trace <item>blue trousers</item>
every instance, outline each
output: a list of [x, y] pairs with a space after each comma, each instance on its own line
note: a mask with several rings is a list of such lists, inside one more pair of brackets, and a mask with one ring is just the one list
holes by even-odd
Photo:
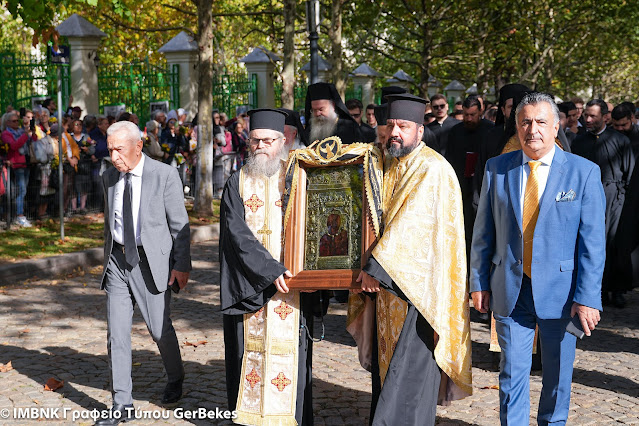
[[501, 424], [514, 426], [529, 425], [530, 404], [529, 378], [531, 367], [532, 349], [536, 325], [538, 325], [541, 344], [542, 364], [542, 388], [537, 419], [539, 425], [564, 425], [568, 419], [573, 367], [575, 355], [576, 337], [566, 332], [570, 318], [545, 320], [537, 317], [533, 300], [531, 283], [529, 277], [524, 277], [520, 293], [515, 307], [510, 316], [504, 317], [495, 314], [496, 326], [501, 352], [499, 383], [500, 387], [500, 414]]

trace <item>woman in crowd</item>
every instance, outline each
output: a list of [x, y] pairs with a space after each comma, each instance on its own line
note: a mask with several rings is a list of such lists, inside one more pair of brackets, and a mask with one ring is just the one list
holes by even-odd
[[[60, 140], [62, 144], [62, 148], [63, 156], [62, 160], [63, 164], [63, 201], [65, 214], [69, 213], [68, 207], [69, 205], [69, 200], [71, 197], [75, 198], [74, 191], [76, 173], [78, 164], [80, 157], [80, 149], [71, 134], [73, 122], [65, 118], [62, 122], [62, 126], [60, 128], [61, 135]], [[73, 202], [72, 207], [73, 209], [77, 204], [77, 202]]]
[[146, 123], [146, 129], [147, 137], [144, 145], [144, 152], [150, 157], [158, 161], [164, 161], [164, 159], [168, 157], [168, 153], [163, 152], [159, 142], [160, 123], [154, 120], [151, 120]]
[[177, 118], [173, 118], [168, 120], [167, 127], [161, 132], [160, 142], [164, 152], [168, 153], [164, 160], [165, 164], [172, 164], [175, 157], [175, 154], [181, 152], [186, 146], [186, 142], [184, 137], [176, 126]]
[[213, 142], [214, 152], [213, 175], [213, 195], [216, 200], [221, 198], [225, 182], [224, 175], [224, 160], [226, 156], [223, 147], [227, 146], [225, 134], [225, 128], [220, 123], [220, 115], [218, 111], [214, 111], [213, 116]]
[[71, 136], [79, 148], [79, 157], [77, 166], [74, 186], [76, 195], [71, 199], [72, 210], [76, 210], [77, 202], [79, 196], [80, 202], [78, 213], [83, 215], [86, 214], [86, 205], [88, 193], [90, 190], [92, 182], [92, 157], [95, 153], [95, 145], [93, 141], [88, 135], [83, 132], [83, 121], [79, 120], [72, 120], [69, 128]]
[[17, 189], [16, 194], [16, 223], [20, 226], [30, 228], [31, 224], [24, 215], [24, 203], [29, 177], [29, 170], [27, 167], [25, 154], [28, 153], [28, 146], [27, 142], [31, 139], [33, 134], [30, 128], [21, 126], [21, 122], [17, 112], [12, 111], [5, 114], [2, 119], [2, 130], [1, 139], [4, 143], [9, 145], [9, 149], [7, 157], [14, 175], [14, 181]]
[[245, 153], [246, 155], [247, 144], [246, 137], [244, 133], [244, 121], [242, 118], [238, 118], [234, 125], [232, 133], [232, 139], [233, 149], [237, 154], [236, 160], [237, 162], [237, 169], [240, 169], [244, 163]]
[[46, 213], [50, 199], [55, 194], [55, 190], [49, 186], [49, 178], [51, 171], [51, 162], [56, 152], [50, 138], [51, 128], [49, 124], [49, 112], [39, 112], [36, 116], [31, 110], [24, 110], [22, 119], [25, 127], [30, 125], [33, 119], [35, 134], [33, 137], [30, 160], [31, 165], [28, 195], [29, 199], [34, 201], [33, 206], [37, 219], [41, 220]]

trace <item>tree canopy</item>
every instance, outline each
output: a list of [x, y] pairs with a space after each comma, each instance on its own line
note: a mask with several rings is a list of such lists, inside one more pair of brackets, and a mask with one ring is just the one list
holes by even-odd
[[[467, 0], [321, 0], [320, 54], [334, 66], [336, 82], [364, 61], [388, 77], [401, 68], [416, 80], [415, 92], [425, 94], [428, 78], [431, 74], [444, 83], [456, 78], [468, 86], [476, 82], [481, 91], [510, 82], [523, 82], [539, 90], [546, 90], [564, 98], [579, 92], [589, 92], [612, 100], [633, 99], [639, 95], [639, 83], [634, 77], [639, 70], [639, 55], [635, 46], [639, 38], [639, 2], [624, 0], [537, 0]], [[8, 11], [39, 36], [49, 36], [51, 27], [77, 11], [110, 36], [103, 42], [100, 54], [104, 62], [125, 62], [146, 57], [160, 59], [157, 49], [182, 30], [197, 35], [197, 3], [193, 0], [4, 0]], [[285, 39], [293, 40], [293, 52], [284, 68], [294, 60], [297, 80], [303, 79], [299, 69], [309, 58], [305, 1], [277, 0], [219, 0], [212, 3], [213, 27], [214, 73], [235, 72], [243, 69], [238, 60], [254, 47], [261, 45], [282, 55]]]

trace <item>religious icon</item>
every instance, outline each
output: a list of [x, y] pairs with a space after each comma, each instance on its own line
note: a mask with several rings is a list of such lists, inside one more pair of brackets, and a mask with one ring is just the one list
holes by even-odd
[[320, 238], [319, 245], [319, 256], [331, 256], [346, 255], [348, 252], [348, 236], [346, 230], [341, 227], [341, 217], [339, 213], [333, 213], [328, 216], [326, 233]]
[[360, 239], [362, 215], [362, 183], [363, 169], [362, 165], [355, 165], [327, 168], [315, 168], [307, 170], [306, 196], [307, 200], [306, 223], [305, 270], [330, 269], [350, 269], [359, 267], [361, 246]]
[[295, 276], [286, 282], [290, 288], [323, 289], [355, 288], [360, 286], [355, 281], [362, 267], [362, 260], [367, 258], [380, 231], [381, 215], [381, 180], [383, 175], [381, 153], [374, 145], [360, 143], [342, 145], [339, 138], [333, 137], [314, 143], [306, 149], [296, 150], [289, 161], [285, 194], [283, 198], [285, 207], [285, 249], [284, 264]]

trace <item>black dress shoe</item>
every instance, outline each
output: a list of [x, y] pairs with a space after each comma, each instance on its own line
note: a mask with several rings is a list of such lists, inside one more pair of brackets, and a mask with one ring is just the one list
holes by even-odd
[[135, 412], [132, 404], [127, 405], [119, 404], [115, 404], [110, 411], [109, 417], [98, 420], [95, 424], [95, 426], [112, 426], [129, 421], [135, 420]]
[[170, 382], [166, 385], [163, 396], [162, 401], [163, 404], [169, 404], [177, 402], [182, 396], [182, 391], [183, 379], [174, 382]]

